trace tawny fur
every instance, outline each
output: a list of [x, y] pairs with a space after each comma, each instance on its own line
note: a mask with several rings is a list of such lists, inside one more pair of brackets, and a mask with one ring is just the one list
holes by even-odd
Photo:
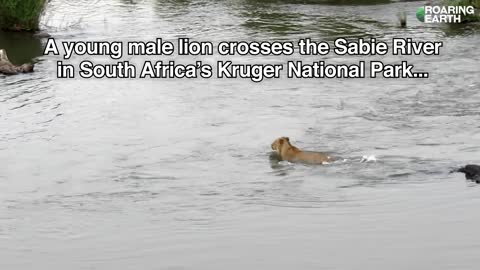
[[314, 164], [321, 164], [333, 161], [333, 158], [332, 158], [326, 154], [318, 152], [303, 151], [299, 149], [291, 144], [288, 137], [280, 137], [274, 141], [271, 145], [272, 150], [276, 151], [279, 156], [281, 160], [285, 160], [290, 162], [294, 162]]

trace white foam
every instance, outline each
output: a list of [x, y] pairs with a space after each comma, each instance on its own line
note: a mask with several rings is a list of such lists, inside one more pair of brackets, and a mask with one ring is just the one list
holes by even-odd
[[348, 161], [348, 159], [339, 159], [337, 160], [336, 160], [332, 163], [344, 163]]
[[362, 163], [372, 162], [376, 162], [377, 160], [375, 156], [373, 155], [364, 155], [360, 161]]

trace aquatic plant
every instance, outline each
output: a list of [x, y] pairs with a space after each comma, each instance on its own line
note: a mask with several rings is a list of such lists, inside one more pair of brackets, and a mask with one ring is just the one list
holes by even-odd
[[40, 18], [43, 13], [45, 7], [48, 0], [0, 0], [0, 30], [19, 31], [35, 31], [39, 29], [39, 24]]

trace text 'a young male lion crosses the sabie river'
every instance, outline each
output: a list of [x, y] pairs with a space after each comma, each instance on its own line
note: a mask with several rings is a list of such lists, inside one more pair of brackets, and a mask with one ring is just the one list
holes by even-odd
[[[182, 63], [172, 60], [146, 61], [140, 66], [135, 65], [128, 61], [123, 61], [112, 64], [99, 64], [89, 60], [82, 61], [79, 65], [79, 75], [84, 78], [207, 78], [215, 77], [220, 78], [248, 78], [255, 82], [260, 82], [266, 79], [285, 77], [290, 78], [374, 78], [378, 77], [393, 78], [428, 78], [428, 73], [422, 72], [413, 72], [414, 66], [404, 61], [400, 63], [384, 63], [380, 60], [368, 61], [364, 60], [349, 64], [328, 63], [320, 58], [316, 61], [294, 61], [287, 58], [295, 53], [299, 55], [322, 56], [332, 53], [341, 56], [382, 56], [388, 53], [395, 55], [438, 55], [443, 42], [418, 41], [414, 42], [412, 39], [394, 38], [389, 46], [385, 41], [378, 41], [373, 38], [367, 41], [361, 39], [353, 41], [339, 38], [332, 45], [325, 41], [317, 42], [307, 39], [301, 39], [295, 44], [291, 42], [222, 42], [218, 44], [216, 53], [223, 57], [230, 55], [236, 55], [236, 61], [220, 59], [214, 63], [198, 60], [193, 63]], [[114, 50], [112, 43], [94, 45], [88, 42], [78, 42], [70, 44], [62, 44], [66, 52], [65, 59], [69, 59], [73, 55], [98, 55], [102, 53], [109, 56], [113, 59], [119, 59], [123, 56], [121, 43], [116, 45]], [[157, 42], [127, 42], [128, 54], [133, 55], [172, 56], [176, 50], [172, 43], [157, 38]], [[214, 55], [213, 45], [209, 42], [191, 42], [198, 45], [192, 46], [187, 39], [178, 40], [180, 48], [177, 55]], [[57, 76], [61, 78], [75, 77], [75, 67], [58, 60], [57, 65]], [[265, 64], [252, 64], [255, 55], [274, 56], [282, 56], [283, 63]], [[58, 54], [57, 48], [52, 47], [49, 40], [45, 52]], [[249, 56], [244, 62], [239, 56]], [[192, 53], [189, 48], [196, 48]], [[113, 47], [109, 50], [108, 44]]]

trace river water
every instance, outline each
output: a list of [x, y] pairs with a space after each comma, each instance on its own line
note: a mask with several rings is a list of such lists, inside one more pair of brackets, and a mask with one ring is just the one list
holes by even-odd
[[[429, 79], [276, 79], [255, 83], [247, 79], [56, 79], [56, 63], [62, 56], [41, 56], [46, 40], [24, 35], [0, 33], [0, 47], [7, 48], [12, 62], [37, 61], [36, 73], [0, 78], [0, 269], [418, 269], [477, 269], [479, 263], [480, 187], [449, 171], [457, 166], [480, 161], [480, 63], [480, 27], [473, 25], [452, 26], [423, 24], [415, 19], [415, 11], [424, 2], [356, 1], [364, 4], [354, 6], [351, 1], [310, 1], [190, 0], [144, 1], [126, 0], [68, 1], [52, 0], [41, 25], [58, 41], [151, 40], [159, 37], [171, 41], [183, 37], [214, 42], [242, 40], [295, 40], [302, 38], [331, 41], [339, 37], [372, 37], [387, 41], [395, 37], [444, 41], [440, 56], [389, 56], [369, 58], [393, 64], [406, 59], [420, 70], [431, 72]], [[346, 160], [325, 166], [309, 166], [279, 162], [271, 158], [270, 143], [279, 136], [287, 136], [300, 148], [329, 152]], [[321, 60], [336, 63], [356, 61], [360, 58], [329, 55], [320, 57], [298, 56], [269, 57], [249, 56], [185, 56], [174, 58], [179, 62], [229, 60], [241, 63], [275, 63], [298, 59], [310, 62]], [[397, 13], [403, 10], [407, 13], [408, 28], [397, 27]], [[359, 163], [363, 155], [376, 156], [377, 162]], [[133, 61], [162, 60], [158, 57], [136, 57]], [[73, 56], [71, 63], [86, 60], [87, 56]]]

